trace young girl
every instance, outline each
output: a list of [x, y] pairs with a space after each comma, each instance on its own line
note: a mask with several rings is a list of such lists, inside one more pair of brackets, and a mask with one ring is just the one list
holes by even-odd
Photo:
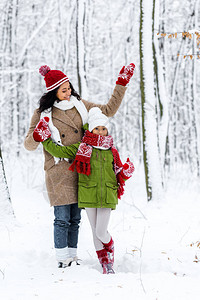
[[[79, 174], [78, 189], [78, 204], [79, 208], [85, 208], [92, 230], [95, 249], [98, 257], [103, 269], [103, 274], [114, 273], [113, 267], [114, 259], [114, 243], [112, 238], [107, 229], [110, 217], [111, 210], [115, 209], [119, 199], [123, 195], [125, 180], [131, 177], [134, 170], [134, 166], [129, 160], [123, 165], [121, 161], [117, 150], [113, 145], [113, 140], [112, 136], [108, 135], [108, 119], [98, 107], [90, 109], [88, 117], [89, 130], [86, 130], [83, 138], [81, 142], [66, 147], [57, 145], [49, 139], [43, 142], [44, 149], [54, 156], [66, 158], [75, 159], [69, 169], [74, 171], [75, 167]], [[51, 135], [48, 129], [48, 119], [45, 125], [42, 129], [39, 125], [35, 130], [42, 130], [44, 134], [47, 138]]]

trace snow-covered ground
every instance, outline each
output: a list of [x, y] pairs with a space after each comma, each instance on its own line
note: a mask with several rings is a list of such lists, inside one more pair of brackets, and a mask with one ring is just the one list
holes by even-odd
[[184, 178], [184, 174], [170, 179], [164, 200], [158, 203], [153, 202], [147, 203], [145, 193], [143, 175], [136, 169], [133, 178], [126, 183], [126, 194], [112, 215], [109, 228], [115, 242], [115, 275], [101, 275], [101, 268], [97, 260], [92, 241], [92, 237], [88, 221], [84, 209], [82, 213], [82, 220], [80, 228], [79, 248], [78, 252], [82, 262], [80, 266], [73, 265], [65, 269], [58, 269], [54, 256], [53, 241], [53, 210], [45, 199], [40, 188], [28, 189], [20, 177], [16, 175], [12, 186], [12, 199], [16, 217], [16, 224], [13, 225], [6, 220], [0, 224], [0, 300], [25, 300], [39, 299], [43, 300], [86, 299], [111, 299], [186, 300], [200, 300], [200, 243], [200, 185], [197, 181]]

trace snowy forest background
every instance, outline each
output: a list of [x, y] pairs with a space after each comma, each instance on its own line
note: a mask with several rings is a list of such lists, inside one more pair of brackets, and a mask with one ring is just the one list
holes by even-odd
[[[45, 91], [44, 81], [38, 70], [42, 64], [47, 64], [53, 69], [59, 69], [66, 73], [77, 91], [81, 94], [82, 98], [100, 103], [106, 103], [112, 93], [118, 73], [122, 66], [134, 62], [136, 66], [135, 74], [129, 86], [124, 100], [118, 112], [112, 119], [112, 134], [121, 153], [132, 156], [137, 165], [147, 164], [146, 174], [147, 188], [151, 190], [154, 182], [156, 191], [155, 198], [161, 197], [160, 189], [167, 186], [168, 178], [176, 173], [177, 168], [184, 170], [190, 176], [199, 176], [200, 172], [199, 153], [200, 149], [199, 122], [200, 71], [199, 64], [199, 41], [200, 5], [199, 0], [174, 1], [169, 0], [155, 1], [135, 1], [131, 0], [121, 1], [113, 0], [109, 1], [75, 0], [70, 1], [50, 0], [45, 2], [40, 0], [28, 1], [11, 0], [7, 1], [2, 0], [0, 4], [0, 96], [0, 144], [7, 180], [11, 188], [13, 164], [16, 160], [21, 162], [23, 176], [28, 185], [35, 186], [38, 177], [36, 175], [41, 166], [41, 148], [34, 154], [24, 150], [23, 143], [33, 111], [37, 107], [39, 98]], [[148, 145], [152, 147], [153, 151], [149, 150]], [[183, 32], [189, 33], [183, 37]], [[148, 199], [153, 197], [149, 194]]]
[[[0, 298], [8, 300], [69, 298], [78, 299], [108, 299], [129, 299], [131, 294], [135, 299], [160, 300], [199, 299], [200, 227], [199, 215], [200, 207], [200, 116], [200, 0], [64, 0], [0, 0], [0, 7], [0, 270]], [[55, 260], [52, 231], [53, 211], [49, 206], [44, 184], [43, 157], [41, 144], [35, 152], [25, 151], [23, 144], [34, 109], [38, 106], [38, 102], [45, 89], [44, 79], [38, 72], [40, 65], [47, 64], [53, 69], [59, 69], [66, 73], [75, 88], [85, 100], [106, 104], [113, 90], [120, 68], [132, 62], [136, 64], [136, 68], [119, 110], [111, 120], [111, 133], [124, 161], [128, 155], [134, 161], [135, 169], [133, 177], [127, 182], [124, 198], [113, 213], [109, 226], [115, 240], [115, 267], [116, 273], [114, 277], [103, 277], [94, 249], [89, 225], [83, 210], [80, 229], [79, 254], [82, 260], [82, 265], [63, 270], [58, 269]]]

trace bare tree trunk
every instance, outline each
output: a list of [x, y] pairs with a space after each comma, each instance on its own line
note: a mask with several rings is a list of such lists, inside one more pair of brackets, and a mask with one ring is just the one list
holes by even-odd
[[77, 73], [78, 81], [79, 93], [82, 97], [87, 99], [88, 97], [85, 67], [85, 43], [84, 36], [85, 16], [86, 12], [85, 5], [86, 5], [85, 0], [77, 0], [77, 13], [76, 30], [76, 34], [77, 54]]
[[[165, 157], [167, 140], [168, 122], [169, 124], [168, 111], [168, 106], [169, 100], [167, 96], [165, 80], [164, 79], [164, 67], [162, 61], [161, 56], [159, 52], [159, 48], [157, 36], [154, 35], [153, 54], [154, 52], [154, 66], [156, 81], [156, 86], [158, 105], [158, 113], [159, 115], [158, 122], [159, 141], [160, 155], [162, 171], [162, 175], [164, 171]], [[159, 19], [159, 10], [160, 2], [161, 1], [157, 0], [155, 2], [155, 12], [154, 17], [155, 23], [154, 27], [158, 29]]]
[[6, 177], [3, 160], [1, 149], [1, 146], [0, 149], [0, 219], [5, 218], [8, 216], [12, 216], [13, 218], [14, 214], [13, 209], [11, 204], [11, 200], [7, 183]]
[[[197, 64], [197, 60], [196, 62], [197, 57], [195, 55], [194, 58], [192, 62], [192, 82], [191, 93], [192, 91], [191, 103], [193, 116], [192, 119], [193, 119], [192, 123], [194, 131], [195, 137], [195, 147], [196, 157], [197, 171], [197, 175], [200, 176], [200, 164], [199, 157], [200, 145], [199, 126], [197, 126], [197, 122], [198, 118], [197, 113], [197, 92], [196, 88]], [[193, 28], [198, 28], [198, 19], [197, 21], [198, 15], [198, 11], [199, 1], [196, 1], [196, 4], [194, 8], [194, 15]], [[193, 37], [193, 53], [195, 53], [198, 51], [196, 45], [196, 41]]]
[[146, 182], [147, 200], [157, 199], [161, 199], [162, 195], [162, 184], [161, 169], [159, 153], [159, 144], [157, 124], [156, 105], [156, 101], [154, 89], [155, 89], [154, 75], [153, 54], [153, 39], [154, 17], [154, 10], [155, 2], [152, 0], [141, 0], [140, 3], [141, 14], [140, 15], [140, 67], [142, 114], [142, 121], [143, 143], [143, 156], [145, 175]]

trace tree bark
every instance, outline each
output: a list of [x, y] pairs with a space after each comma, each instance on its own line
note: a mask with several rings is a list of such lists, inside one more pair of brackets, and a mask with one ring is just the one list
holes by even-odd
[[155, 1], [151, 0], [141, 0], [140, 3], [140, 67], [141, 93], [142, 115], [143, 156], [145, 176], [147, 197], [148, 201], [153, 199], [156, 200], [161, 199], [162, 195], [162, 184], [161, 169], [159, 151], [159, 142], [158, 135], [157, 122], [156, 101], [154, 89], [155, 89], [154, 69], [153, 60], [153, 41], [154, 15], [154, 11]]
[[12, 207], [11, 200], [10, 196], [7, 182], [6, 177], [3, 160], [1, 148], [0, 146], [0, 196], [1, 194], [0, 201], [0, 219], [4, 218], [8, 216], [14, 216], [13, 208]]
[[84, 35], [85, 15], [86, 11], [85, 10], [85, 0], [77, 0], [77, 13], [76, 30], [76, 34], [77, 54], [77, 75], [78, 81], [79, 93], [83, 98], [87, 99], [88, 97], [85, 67], [85, 44]]

